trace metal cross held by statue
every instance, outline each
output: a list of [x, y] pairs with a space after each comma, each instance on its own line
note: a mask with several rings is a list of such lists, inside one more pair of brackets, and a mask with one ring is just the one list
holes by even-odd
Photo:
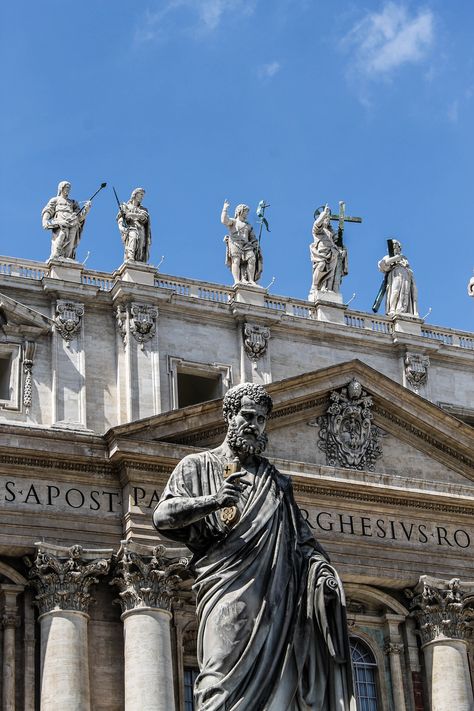
[[358, 217], [351, 217], [345, 215], [345, 201], [339, 201], [339, 214], [335, 215], [331, 214], [329, 220], [338, 222], [338, 238], [337, 240], [338, 246], [343, 246], [343, 235], [345, 222], [362, 223], [362, 218]]

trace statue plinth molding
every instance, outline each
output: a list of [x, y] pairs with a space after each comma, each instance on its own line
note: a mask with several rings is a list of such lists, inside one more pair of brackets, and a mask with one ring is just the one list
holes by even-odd
[[82, 282], [82, 277], [83, 265], [75, 260], [55, 258], [53, 259], [49, 259], [47, 263], [49, 267], [49, 277], [67, 282], [80, 283]]
[[154, 286], [154, 282], [157, 270], [155, 266], [135, 261], [125, 261], [113, 274], [115, 280], [121, 280], [126, 282], [148, 286]]
[[267, 293], [263, 287], [243, 282], [234, 284], [233, 288], [234, 296], [233, 298], [235, 302], [255, 306], [265, 307], [265, 297]]
[[393, 327], [394, 332], [403, 333], [411, 335], [422, 336], [421, 327], [423, 320], [409, 314], [397, 314], [393, 316], [392, 315]]
[[315, 320], [343, 325], [345, 324], [344, 315], [347, 308], [343, 303], [343, 297], [341, 293], [332, 291], [311, 291], [307, 300], [314, 304], [314, 316]]

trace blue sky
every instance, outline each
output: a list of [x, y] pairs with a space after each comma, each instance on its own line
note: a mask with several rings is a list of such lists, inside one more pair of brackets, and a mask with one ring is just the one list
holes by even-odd
[[[346, 302], [356, 293], [352, 308], [369, 311], [381, 281], [376, 262], [386, 253], [386, 237], [397, 237], [410, 260], [419, 286], [421, 315], [432, 309], [427, 322], [474, 331], [474, 300], [466, 292], [474, 266], [473, 226], [474, 4], [468, 0], [417, 2], [361, 2], [338, 0], [83, 0], [79, 3], [28, 0], [23, 3], [4, 3], [0, 12], [3, 109], [0, 115], [3, 160], [1, 174], [2, 254], [45, 261], [49, 254], [49, 234], [41, 228], [40, 211], [63, 178], [72, 181], [72, 197], [85, 201], [103, 180], [114, 186], [124, 200], [136, 186], [146, 187], [145, 204], [151, 212], [153, 235], [151, 261], [156, 265], [165, 254], [162, 272], [231, 284], [230, 273], [224, 265], [223, 227], [219, 217], [224, 198], [255, 207], [262, 197], [269, 202], [270, 235], [264, 234], [264, 287], [275, 277], [271, 292], [306, 299], [312, 278], [309, 254], [313, 210], [327, 201], [335, 211], [340, 198], [346, 200], [348, 214], [363, 216], [363, 224], [346, 228], [351, 271], [341, 287]], [[111, 189], [99, 194], [89, 214], [78, 255], [91, 269], [113, 271], [123, 258]]]

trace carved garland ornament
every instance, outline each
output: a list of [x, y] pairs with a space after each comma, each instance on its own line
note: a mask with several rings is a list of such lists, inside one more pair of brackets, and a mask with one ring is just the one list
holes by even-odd
[[246, 353], [251, 360], [256, 361], [264, 355], [267, 349], [270, 336], [270, 331], [267, 327], [245, 323], [243, 327], [243, 334], [244, 348]]
[[110, 567], [110, 560], [100, 558], [90, 561], [86, 561], [83, 556], [83, 547], [75, 545], [65, 551], [66, 556], [58, 556], [38, 547], [37, 556], [31, 568], [29, 577], [37, 592], [34, 602], [38, 606], [40, 615], [55, 610], [73, 610], [87, 613], [90, 602], [92, 598], [89, 592], [90, 587], [99, 582], [97, 576], [106, 574]]
[[23, 404], [28, 414], [32, 404], [33, 381], [32, 372], [34, 361], [34, 357], [36, 346], [35, 342], [26, 340], [24, 347], [23, 370], [24, 375], [23, 388]]
[[320, 426], [318, 446], [326, 453], [327, 464], [331, 466], [340, 466], [345, 468], [374, 470], [376, 459], [382, 455], [382, 449], [379, 443], [380, 429], [373, 424], [373, 415], [371, 411], [373, 400], [362, 388], [360, 383], [356, 379], [352, 379], [348, 385], [339, 391], [332, 391], [330, 395], [331, 404], [324, 415], [317, 419]]
[[82, 323], [82, 318], [84, 314], [84, 306], [83, 304], [62, 300], [58, 300], [56, 306], [56, 315], [54, 319], [56, 325], [56, 329], [67, 343], [77, 336], [80, 331]]
[[116, 575], [111, 583], [119, 588], [119, 602], [122, 608], [123, 612], [142, 607], [149, 607], [170, 610], [175, 596], [189, 562], [187, 558], [171, 559], [166, 556], [166, 546], [160, 545], [152, 549], [149, 556], [141, 555], [124, 545], [119, 552], [119, 556], [116, 566]]

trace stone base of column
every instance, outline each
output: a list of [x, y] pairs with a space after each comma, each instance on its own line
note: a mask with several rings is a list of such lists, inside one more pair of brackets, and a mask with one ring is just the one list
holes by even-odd
[[67, 259], [53, 258], [54, 259], [49, 259], [47, 263], [49, 267], [49, 278], [57, 279], [68, 282], [81, 283], [82, 277], [83, 264], [71, 259]]
[[417, 317], [406, 314], [400, 314], [392, 317], [394, 332], [422, 336], [421, 327], [423, 323], [423, 320]]
[[439, 638], [422, 646], [425, 657], [426, 670], [431, 711], [446, 711], [450, 709], [454, 711], [474, 711], [474, 701], [467, 654], [467, 643], [462, 640], [446, 638]]
[[314, 304], [314, 317], [316, 320], [343, 325], [345, 324], [344, 315], [347, 308], [343, 303], [343, 299], [342, 294], [330, 291], [312, 291], [309, 295], [308, 300]]
[[40, 616], [41, 632], [41, 711], [64, 711], [68, 709], [76, 711], [90, 711], [90, 692], [88, 654], [87, 629], [89, 616], [85, 612], [54, 610]]
[[160, 609], [143, 607], [124, 612], [122, 616], [124, 628], [125, 678], [125, 711], [174, 711], [175, 707], [170, 629], [171, 613]]
[[238, 283], [233, 286], [234, 298], [235, 302], [245, 304], [264, 307], [265, 303], [266, 289], [256, 284], [254, 285], [242, 282], [243, 283]]

